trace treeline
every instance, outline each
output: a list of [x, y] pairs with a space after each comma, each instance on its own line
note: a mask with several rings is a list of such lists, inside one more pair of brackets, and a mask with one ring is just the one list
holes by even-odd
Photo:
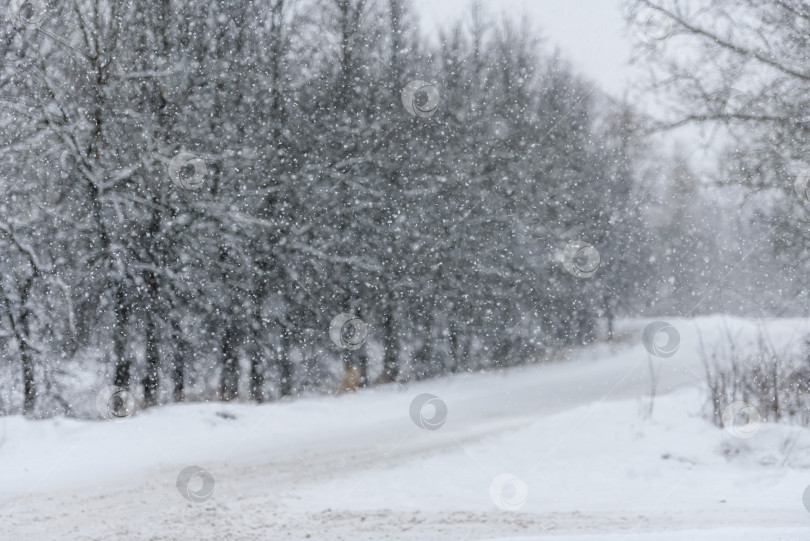
[[[543, 53], [534, 29], [507, 19], [493, 24], [480, 10], [463, 17], [433, 45], [423, 37], [405, 0], [349, 0], [222, 0], [133, 2], [78, 0], [69, 3], [29, 2], [25, 13], [12, 13], [2, 28], [0, 235], [0, 322], [4, 412], [82, 414], [101, 384], [130, 390], [143, 408], [170, 401], [244, 398], [259, 401], [336, 387], [344, 368], [358, 375], [357, 385], [425, 378], [449, 372], [518, 364], [538, 358], [545, 348], [581, 344], [594, 338], [601, 317], [609, 320], [642, 291], [647, 260], [633, 177], [639, 146], [633, 138], [634, 113], [576, 76], [559, 57]], [[340, 313], [354, 314], [368, 325], [367, 343], [356, 350], [338, 348], [329, 337], [330, 322]], [[560, 261], [567, 243], [583, 240], [598, 250], [598, 270], [590, 279], [572, 275]], [[402, 89], [420, 79], [438, 91], [438, 106], [428, 114], [411, 114], [403, 104]], [[415, 107], [432, 107], [433, 90], [423, 88], [412, 96]]]

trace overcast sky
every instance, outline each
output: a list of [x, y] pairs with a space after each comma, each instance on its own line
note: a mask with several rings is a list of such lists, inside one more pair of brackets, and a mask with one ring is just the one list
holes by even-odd
[[[503, 12], [519, 17], [527, 15], [541, 31], [549, 51], [558, 46], [575, 68], [615, 96], [621, 96], [627, 85], [637, 73], [626, 64], [631, 54], [633, 34], [627, 30], [621, 11], [622, 0], [481, 0], [485, 8], [493, 17]], [[470, 0], [413, 0], [423, 26], [427, 30], [434, 31], [443, 26], [448, 26], [469, 11]]]

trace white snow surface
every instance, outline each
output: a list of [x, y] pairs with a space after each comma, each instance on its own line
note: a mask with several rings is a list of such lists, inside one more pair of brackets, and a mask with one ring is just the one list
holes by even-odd
[[[343, 396], [313, 396], [258, 406], [246, 403], [172, 405], [138, 412], [130, 418], [114, 422], [56, 419], [33, 421], [11, 416], [0, 421], [0, 540], [266, 540], [274, 539], [361, 540], [406, 539], [410, 540], [721, 541], [786, 541], [810, 539], [810, 515], [801, 498], [810, 481], [810, 430], [790, 424], [763, 424], [752, 439], [739, 439], [711, 424], [705, 417], [706, 398], [697, 329], [708, 345], [729, 337], [744, 346], [756, 340], [757, 329], [764, 328], [775, 345], [798, 348], [810, 329], [810, 320], [745, 320], [716, 316], [694, 320], [668, 319], [681, 333], [681, 345], [673, 358], [652, 360], [660, 378], [650, 417], [648, 354], [640, 344], [644, 320], [622, 321], [619, 342], [575, 350], [554, 362], [396, 386], [382, 386]], [[176, 487], [178, 472], [191, 464], [206, 469], [216, 481], [212, 498], [198, 504], [184, 499]], [[422, 430], [409, 417], [410, 402], [421, 393], [434, 393], [448, 406], [447, 422], [437, 430]], [[492, 481], [502, 474], [511, 474], [516, 482], [491, 496]]]

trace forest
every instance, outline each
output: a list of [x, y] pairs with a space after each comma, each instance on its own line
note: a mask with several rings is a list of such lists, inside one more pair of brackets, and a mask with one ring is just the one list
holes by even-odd
[[[96, 397], [117, 394], [125, 411], [179, 401], [263, 401], [537, 362], [557, 350], [613, 337], [613, 321], [620, 316], [712, 313], [800, 313], [802, 294], [791, 291], [790, 237], [765, 218], [764, 204], [730, 214], [749, 193], [761, 194], [752, 155], [734, 134], [735, 122], [756, 112], [751, 106], [731, 108], [729, 89], [718, 83], [703, 111], [673, 117], [668, 123], [651, 117], [630, 99], [615, 99], [576, 71], [560, 52], [545, 47], [542, 30], [516, 16], [491, 17], [479, 6], [463, 14], [435, 39], [426, 39], [408, 0], [216, 0], [151, 2], [12, 0], [0, 29], [0, 151], [3, 163], [0, 197], [0, 413], [97, 417]], [[656, 135], [689, 120], [715, 123], [728, 142], [726, 169], [746, 172], [747, 186], [705, 178], [691, 169], [686, 149], [664, 150]], [[752, 239], [766, 248], [752, 271], [736, 269]], [[685, 77], [667, 79], [682, 98], [694, 89]], [[660, 54], [650, 43], [641, 43], [643, 54]], [[730, 223], [746, 234], [728, 234]]]

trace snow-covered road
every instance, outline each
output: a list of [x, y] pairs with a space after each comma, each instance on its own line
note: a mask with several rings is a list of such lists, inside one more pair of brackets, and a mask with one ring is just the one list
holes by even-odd
[[[147, 410], [120, 422], [90, 422], [60, 419], [34, 422], [15, 417], [0, 420], [0, 539], [197, 540], [242, 539], [414, 539], [425, 540], [514, 539], [618, 540], [765, 541], [810, 539], [810, 515], [802, 503], [802, 492], [810, 483], [810, 431], [796, 427], [763, 425], [756, 437], [741, 441], [710, 425], [698, 413], [706, 400], [699, 382], [704, 372], [697, 354], [699, 327], [705, 341], [719, 340], [727, 324], [738, 341], [751, 339], [753, 324], [707, 317], [696, 322], [672, 319], [682, 338], [674, 357], [653, 360], [659, 379], [653, 415], [649, 417], [649, 358], [639, 339], [644, 321], [624, 323], [625, 340], [614, 346], [596, 345], [557, 363], [520, 367], [499, 373], [463, 375], [399, 387], [380, 387], [342, 397], [311, 397], [258, 407], [247, 404], [190, 404]], [[176, 486], [179, 471], [192, 464], [206, 469], [216, 483], [211, 499], [197, 503], [183, 499]], [[409, 412], [412, 401], [424, 392], [436, 395], [447, 408], [446, 422], [435, 431], [418, 427]], [[768, 325], [771, 338], [786, 344], [810, 328], [807, 322], [783, 321]]]

